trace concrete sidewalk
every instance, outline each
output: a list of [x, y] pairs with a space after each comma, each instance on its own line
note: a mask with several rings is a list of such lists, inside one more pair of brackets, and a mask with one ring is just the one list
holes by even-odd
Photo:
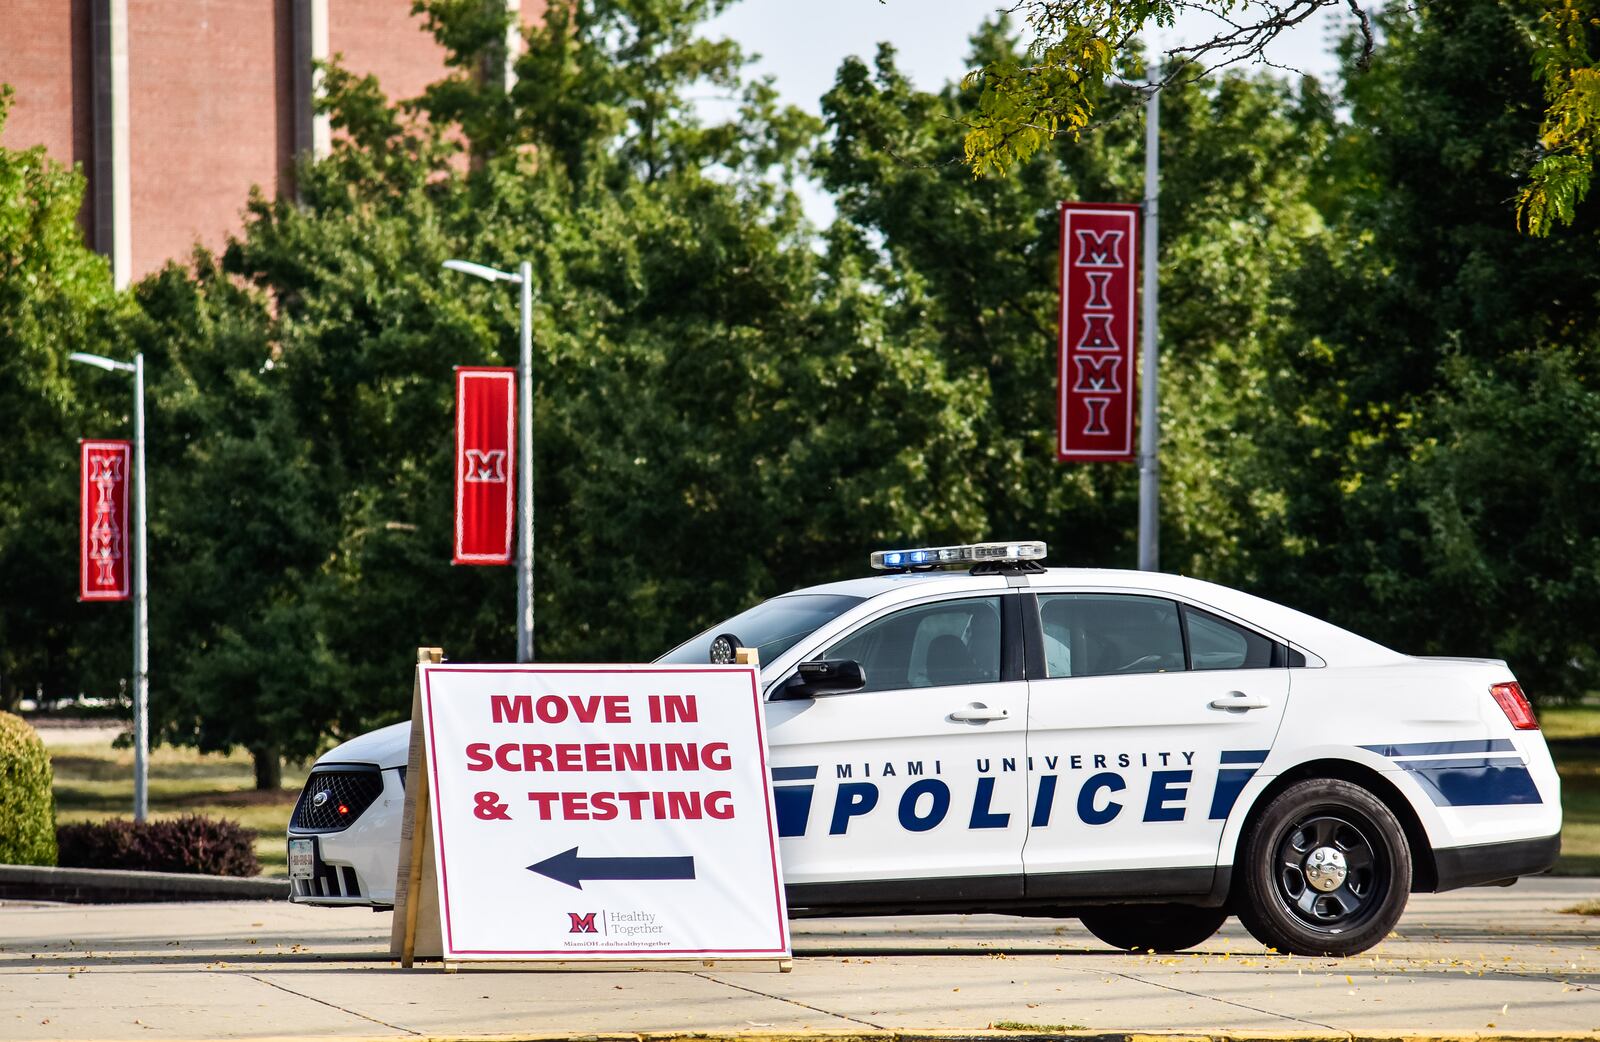
[[1590, 1036], [1600, 1025], [1600, 920], [1560, 914], [1559, 909], [1600, 895], [1600, 880], [1546, 879], [1513, 887], [1415, 897], [1398, 933], [1368, 955], [1344, 961], [1269, 956], [1233, 922], [1200, 954], [1158, 957], [1110, 954], [1075, 923], [987, 916], [796, 922], [794, 973], [443, 973], [436, 965], [403, 972], [386, 954], [390, 914], [261, 903], [103, 906], [6, 904], [0, 907], [0, 1039], [122, 1040], [126, 1039], [554, 1037], [575, 1034], [781, 1034], [811, 1032], [907, 1041], [929, 1032], [968, 1034], [1002, 1024], [1094, 1033], [1159, 1032], [1260, 1037], [1440, 1035]]

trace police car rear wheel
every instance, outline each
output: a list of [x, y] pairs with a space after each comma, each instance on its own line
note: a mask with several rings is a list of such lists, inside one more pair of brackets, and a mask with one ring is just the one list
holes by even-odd
[[1238, 904], [1239, 918], [1256, 939], [1278, 951], [1302, 955], [1351, 955], [1368, 949], [1387, 936], [1403, 912], [1409, 893], [1413, 861], [1401, 826], [1387, 806], [1362, 787], [1342, 780], [1310, 779], [1292, 785], [1268, 804], [1251, 823], [1243, 850], [1243, 875]]
[[1111, 947], [1126, 951], [1174, 952], [1202, 944], [1216, 933], [1228, 916], [1227, 910], [1177, 905], [1137, 905], [1102, 909], [1081, 915], [1079, 920], [1090, 933]]

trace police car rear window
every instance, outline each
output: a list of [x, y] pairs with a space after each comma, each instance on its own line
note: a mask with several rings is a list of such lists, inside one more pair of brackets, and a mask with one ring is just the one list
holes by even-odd
[[1185, 605], [1183, 611], [1189, 641], [1191, 668], [1195, 670], [1270, 668], [1283, 665], [1275, 653], [1275, 643], [1268, 638], [1204, 611]]
[[815, 630], [861, 602], [861, 597], [837, 594], [791, 594], [768, 600], [711, 627], [660, 657], [657, 662], [701, 664], [710, 661], [710, 644], [719, 634], [730, 633], [737, 637], [740, 646], [758, 649], [762, 663], [770, 663]]
[[1072, 677], [1185, 671], [1186, 661], [1178, 604], [1159, 598], [1111, 594], [1045, 594], [1039, 598], [1046, 657], [1047, 677]]

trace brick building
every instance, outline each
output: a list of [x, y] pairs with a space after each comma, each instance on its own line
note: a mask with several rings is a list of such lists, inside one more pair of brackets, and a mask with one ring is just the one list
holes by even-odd
[[[411, 0], [0, 0], [0, 82], [12, 85], [16, 98], [0, 143], [13, 149], [43, 144], [52, 158], [80, 165], [89, 181], [82, 218], [87, 241], [110, 258], [119, 287], [187, 254], [197, 242], [216, 249], [241, 225], [241, 214], [252, 184], [272, 195], [291, 188], [292, 163], [298, 152], [327, 150], [327, 120], [312, 113], [313, 60], [338, 55], [352, 72], [375, 74], [390, 98], [411, 97], [443, 74], [443, 52], [411, 12]], [[485, 0], [506, 3], [528, 24], [543, 10], [541, 0]]]

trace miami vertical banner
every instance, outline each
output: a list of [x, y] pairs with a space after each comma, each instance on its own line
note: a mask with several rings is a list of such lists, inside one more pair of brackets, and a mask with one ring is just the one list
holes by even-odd
[[79, 599], [83, 601], [117, 601], [130, 599], [129, 481], [132, 444], [125, 440], [80, 440], [80, 572]]
[[511, 562], [514, 518], [515, 473], [516, 369], [502, 367], [456, 367], [456, 456], [455, 515], [453, 565], [505, 565]]
[[1135, 205], [1063, 202], [1061, 232], [1061, 295], [1058, 421], [1058, 459], [1077, 462], [1127, 462], [1136, 459], [1135, 441], [1136, 247], [1139, 207]]

